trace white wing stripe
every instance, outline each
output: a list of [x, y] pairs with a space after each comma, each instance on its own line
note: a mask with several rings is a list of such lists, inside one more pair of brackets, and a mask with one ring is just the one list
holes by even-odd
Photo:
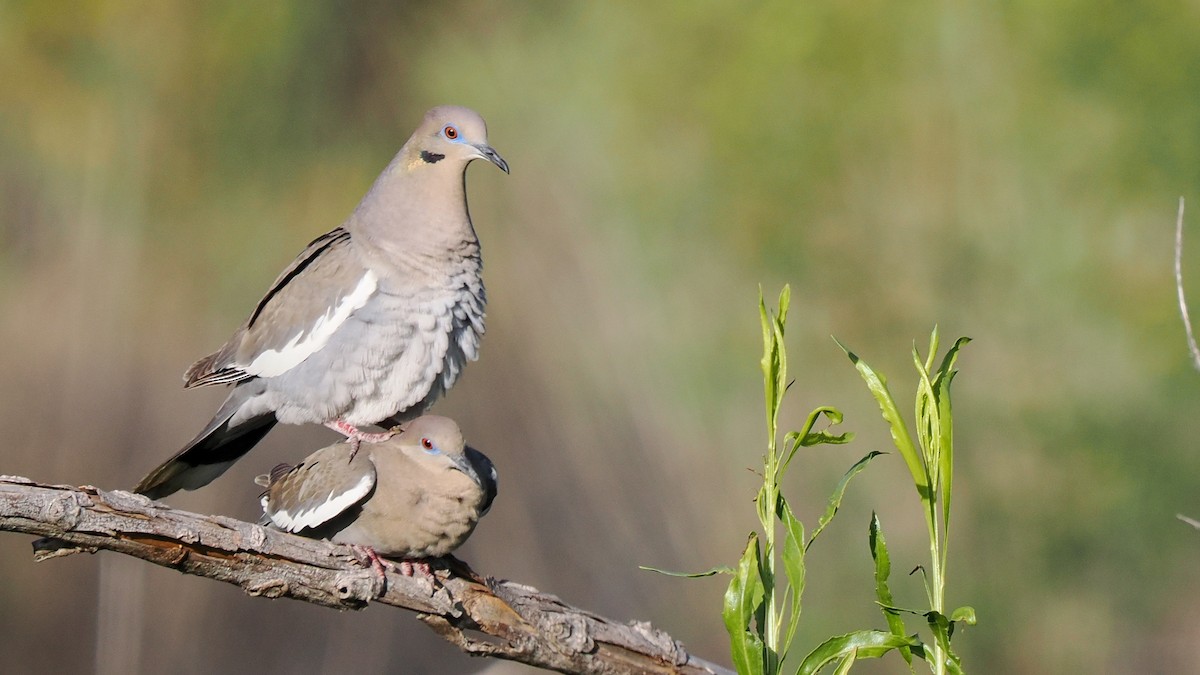
[[278, 527], [286, 531], [295, 532], [303, 529], [317, 526], [333, 518], [360, 500], [371, 490], [374, 481], [372, 474], [365, 474], [352, 489], [335, 496], [332, 491], [323, 502], [308, 510], [303, 510], [294, 515], [290, 514], [286, 509], [274, 512], [268, 512], [269, 519]]
[[349, 317], [353, 312], [363, 307], [377, 288], [377, 277], [373, 271], [368, 270], [353, 291], [342, 299], [340, 303], [322, 315], [308, 331], [302, 330], [280, 349], [273, 349], [262, 352], [248, 365], [240, 369], [253, 376], [270, 377], [281, 375], [301, 363], [326, 345], [334, 333]]

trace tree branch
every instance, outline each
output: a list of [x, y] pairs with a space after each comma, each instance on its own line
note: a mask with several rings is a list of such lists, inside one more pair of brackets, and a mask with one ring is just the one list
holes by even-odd
[[1198, 347], [1189, 316], [1184, 289], [1182, 271], [1184, 199], [1180, 197], [1176, 226], [1175, 239], [1175, 252], [1174, 267], [1178, 301], [1181, 315], [1186, 330], [1186, 334], [1189, 350], [1195, 367], [1200, 370], [1200, 347]]
[[435, 632], [468, 654], [501, 658], [564, 673], [633, 673], [732, 674], [729, 670], [693, 656], [679, 642], [644, 622], [618, 623], [574, 607], [536, 589], [508, 581], [480, 577], [452, 556], [434, 562], [435, 581], [388, 572], [384, 583], [371, 569], [362, 567], [349, 547], [296, 536], [227, 517], [200, 515], [175, 509], [132, 493], [84, 487], [39, 484], [21, 477], [0, 476], [0, 529], [46, 537], [33, 543], [36, 561], [78, 553], [111, 550], [191, 574], [239, 585], [250, 595], [272, 598], [288, 597], [338, 609], [361, 609], [373, 601], [410, 610]]

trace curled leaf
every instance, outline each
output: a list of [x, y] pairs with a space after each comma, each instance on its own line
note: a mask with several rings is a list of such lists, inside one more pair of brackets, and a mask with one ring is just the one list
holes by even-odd
[[871, 451], [848, 469], [839, 482], [827, 505], [826, 511], [819, 520], [807, 544], [806, 549], [811, 545], [836, 514], [839, 509], [846, 488], [850, 480], [864, 469], [871, 460], [884, 453], [877, 451]]
[[751, 533], [747, 545], [725, 594], [722, 616], [730, 638], [731, 656], [734, 666], [741, 675], [751, 674], [760, 675], [763, 671], [763, 643], [760, 636], [752, 631], [751, 618], [758, 614], [764, 598], [764, 592], [760, 571], [760, 556], [757, 533]]
[[649, 566], [644, 566], [640, 565], [639, 569], [649, 571], [668, 576], [686, 578], [701, 578], [711, 576], [718, 574], [730, 574], [734, 573], [734, 569], [726, 565], [717, 566], [705, 571], [692, 573], [671, 571]]
[[914, 647], [921, 644], [914, 636], [897, 636], [887, 632], [866, 630], [847, 634], [830, 638], [816, 648], [806, 657], [797, 670], [797, 675], [812, 675], [833, 661], [843, 659], [852, 654], [857, 658], [879, 658], [889, 651], [903, 647]]
[[953, 611], [950, 618], [951, 622], [960, 622], [966, 625], [975, 626], [977, 620], [974, 608], [969, 606], [962, 606]]

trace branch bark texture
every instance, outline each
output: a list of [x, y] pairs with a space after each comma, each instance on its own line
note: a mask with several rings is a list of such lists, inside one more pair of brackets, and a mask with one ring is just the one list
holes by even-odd
[[618, 623], [567, 604], [556, 597], [517, 583], [478, 576], [461, 562], [450, 557], [434, 563], [435, 579], [405, 576], [389, 571], [385, 580], [359, 562], [349, 547], [305, 538], [226, 517], [201, 515], [175, 509], [132, 493], [85, 487], [39, 484], [21, 477], [0, 476], [0, 529], [45, 537], [34, 543], [34, 558], [39, 561], [76, 553], [111, 550], [190, 574], [237, 584], [250, 595], [271, 598], [287, 597], [337, 609], [362, 609], [372, 601], [412, 611], [435, 632], [470, 655], [498, 657], [565, 673], [634, 673], [731, 674], [729, 670], [693, 656], [679, 642], [644, 622]]

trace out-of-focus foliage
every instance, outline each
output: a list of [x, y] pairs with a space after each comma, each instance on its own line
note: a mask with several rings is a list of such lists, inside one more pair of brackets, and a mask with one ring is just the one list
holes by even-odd
[[[1170, 237], [1176, 200], [1200, 186], [1200, 7], [1186, 2], [1093, 3], [677, 2], [45, 2], [0, 0], [0, 471], [65, 482], [126, 486], [188, 439], [218, 405], [220, 391], [180, 391], [178, 374], [229, 335], [292, 254], [343, 219], [428, 106], [448, 102], [479, 108], [514, 175], [472, 168], [468, 181], [491, 300], [483, 356], [437, 410], [455, 417], [504, 474], [501, 499], [461, 553], [482, 570], [532, 583], [608, 615], [652, 620], [711, 658], [725, 655], [718, 580], [678, 583], [635, 567], [696, 568], [743, 546], [761, 442], [753, 305], [757, 285], [793, 287], [789, 356], [801, 373], [784, 407], [838, 406], [863, 451], [890, 445], [874, 404], [827, 335], [835, 333], [886, 372], [906, 371], [905, 349], [932, 326], [974, 338], [956, 394], [955, 549], [949, 607], [969, 598], [982, 622], [956, 649], [975, 672], [1185, 672], [1195, 669], [1200, 629], [1197, 537], [1173, 515], [1197, 512], [1200, 374], [1191, 371], [1173, 299]], [[0, 537], [0, 651], [12, 672], [88, 671], [273, 672], [466, 672], [478, 667], [396, 612], [347, 615], [259, 599], [110, 556], [33, 565], [19, 537]], [[863, 543], [862, 528], [831, 528], [806, 559], [809, 575], [800, 645], [875, 622], [869, 555], [840, 556]], [[899, 456], [879, 458], [843, 501], [840, 522], [867, 522], [877, 503], [897, 571], [923, 561], [925, 538]], [[184, 508], [254, 517], [252, 475], [330, 439], [322, 429], [282, 429], [212, 487], [172, 499]], [[797, 513], [817, 513], [844, 463], [818, 455], [784, 487]], [[1184, 260], [1186, 279], [1200, 274], [1199, 245]], [[902, 607], [920, 602], [892, 583]]]

